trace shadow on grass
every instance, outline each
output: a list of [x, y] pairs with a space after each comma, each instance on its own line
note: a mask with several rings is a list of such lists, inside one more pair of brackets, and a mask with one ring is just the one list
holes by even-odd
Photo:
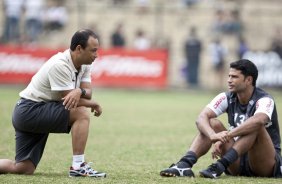
[[55, 173], [45, 172], [37, 172], [32, 175], [30, 176], [36, 176], [34, 177], [40, 176], [49, 178], [50, 177], [51, 178], [58, 177], [62, 178], [60, 177], [69, 177], [67, 173], [59, 173], [53, 172]]

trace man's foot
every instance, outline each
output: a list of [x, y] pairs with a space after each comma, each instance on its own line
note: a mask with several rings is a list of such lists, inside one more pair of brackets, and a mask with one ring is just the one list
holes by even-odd
[[203, 170], [199, 172], [201, 177], [210, 178], [214, 179], [215, 178], [219, 177], [223, 172], [224, 170], [224, 166], [217, 162], [218, 163], [214, 163], [209, 166], [208, 167], [208, 168]]
[[160, 175], [166, 177], [194, 177], [194, 174], [192, 170], [190, 169], [192, 168], [182, 168], [177, 166], [179, 165], [175, 164], [172, 164], [170, 167], [160, 172]]
[[89, 177], [102, 178], [106, 177], [106, 173], [95, 171], [97, 170], [92, 169], [90, 165], [92, 163], [88, 163], [84, 162], [85, 163], [82, 163], [79, 169], [75, 170], [74, 171], [73, 167], [70, 167], [69, 174], [70, 177], [81, 177], [79, 176], [85, 177]]

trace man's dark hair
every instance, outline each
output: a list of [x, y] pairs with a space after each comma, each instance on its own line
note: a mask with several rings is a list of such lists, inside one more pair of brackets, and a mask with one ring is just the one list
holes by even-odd
[[242, 74], [246, 77], [248, 76], [252, 76], [253, 80], [252, 85], [255, 86], [256, 86], [256, 82], [258, 75], [258, 70], [255, 64], [249, 60], [245, 59], [242, 59], [231, 63], [230, 66], [230, 68], [233, 68], [237, 70], [240, 70]]
[[88, 40], [90, 36], [95, 37], [93, 38], [98, 39], [98, 37], [92, 30], [88, 29], [84, 29], [77, 31], [73, 36], [71, 40], [71, 43], [70, 48], [73, 52], [78, 45], [79, 45], [84, 49], [86, 48]]

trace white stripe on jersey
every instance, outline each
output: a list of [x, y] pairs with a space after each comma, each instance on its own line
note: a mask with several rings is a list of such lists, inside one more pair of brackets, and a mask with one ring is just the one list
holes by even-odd
[[269, 118], [271, 120], [272, 115], [274, 108], [274, 103], [273, 99], [272, 99], [268, 97], [264, 97], [260, 99], [256, 102], [256, 110], [254, 114], [259, 113], [265, 113]]
[[206, 106], [209, 108], [218, 116], [224, 113], [228, 107], [228, 102], [226, 94], [223, 92], [219, 94]]

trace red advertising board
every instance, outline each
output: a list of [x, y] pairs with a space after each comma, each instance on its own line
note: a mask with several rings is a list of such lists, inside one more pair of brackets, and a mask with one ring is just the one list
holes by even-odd
[[101, 50], [99, 58], [93, 64], [92, 73], [92, 77], [94, 85], [111, 86], [138, 87], [155, 87], [162, 88], [166, 86], [167, 76], [167, 52], [163, 50], [156, 50], [140, 51], [132, 50], [113, 49], [109, 50]]
[[[144, 51], [140, 51], [124, 49], [111, 49], [105, 50], [101, 49], [99, 52], [99, 56], [92, 66], [92, 82], [94, 86], [120, 87], [149, 88], [162, 88], [166, 87], [167, 79], [167, 60], [168, 56], [167, 51], [158, 49]], [[63, 49], [59, 50], [53, 50], [41, 48], [32, 49], [30, 48], [18, 47], [0, 46], [0, 84], [25, 84], [29, 82], [32, 77], [47, 60], [55, 53], [63, 51]]]
[[11, 46], [0, 46], [0, 84], [20, 84], [24, 83], [25, 84], [29, 82], [34, 74], [38, 71], [41, 66], [47, 61], [49, 57], [59, 51], [55, 50], [51, 50], [38, 48], [37, 49], [20, 47]]

